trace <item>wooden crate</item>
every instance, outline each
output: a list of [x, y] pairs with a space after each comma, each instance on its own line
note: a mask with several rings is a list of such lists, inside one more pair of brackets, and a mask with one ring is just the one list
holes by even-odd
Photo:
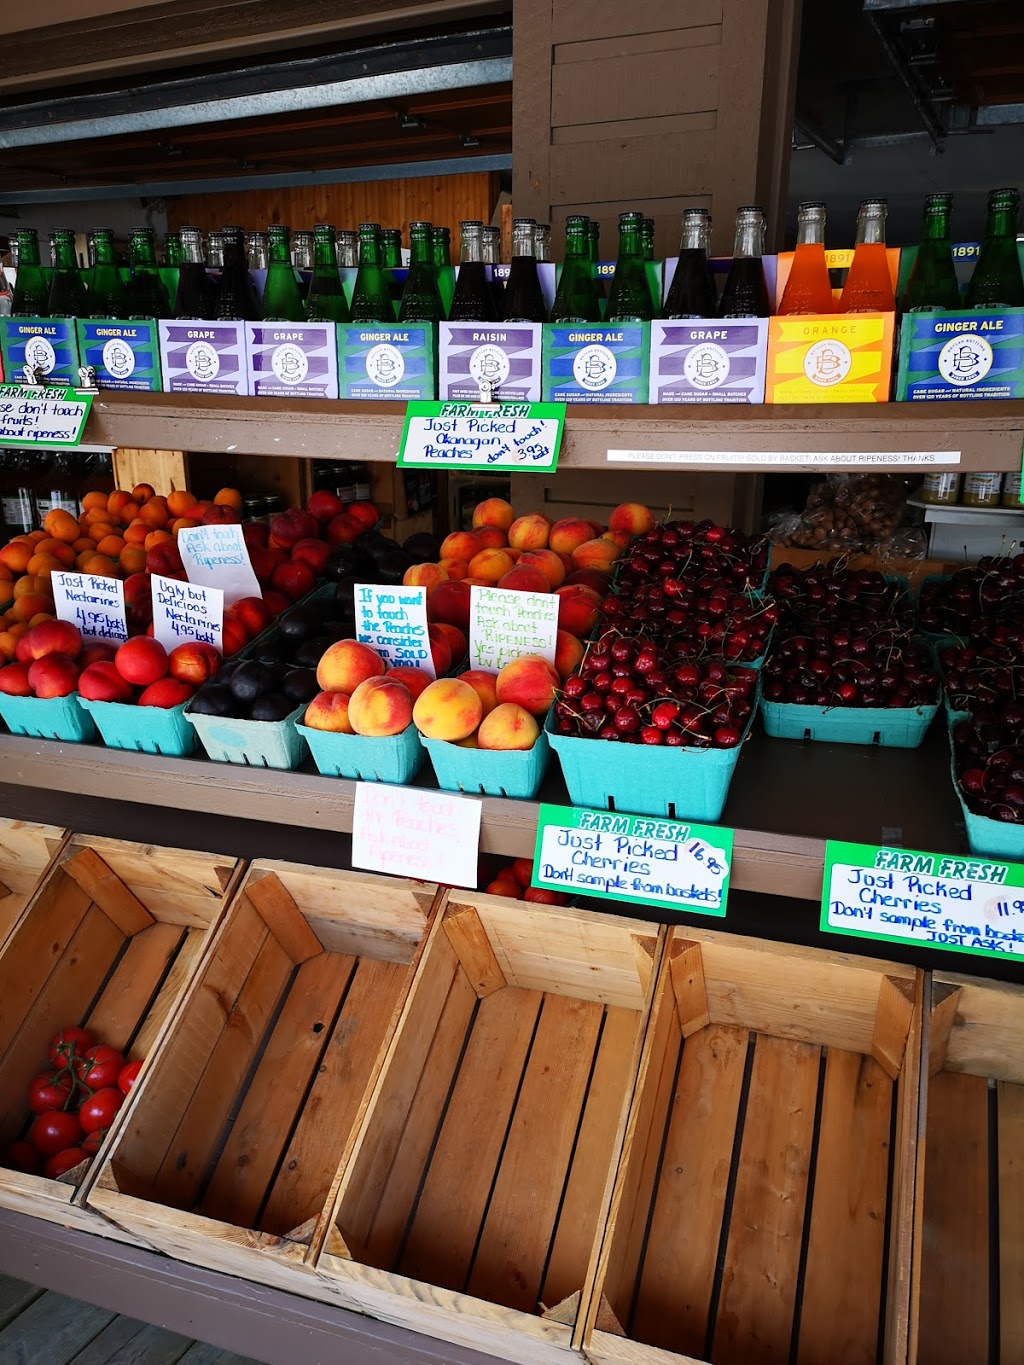
[[588, 1289], [582, 1346], [595, 1365], [663, 1365], [711, 1361], [718, 1365], [906, 1365], [923, 981], [908, 967], [677, 927], [668, 940], [596, 1283]]
[[919, 1239], [915, 1265], [920, 1310], [910, 1365], [988, 1365], [1018, 1365], [1024, 1358], [1024, 993], [1019, 986], [938, 973], [933, 976], [927, 1034], [922, 1177], [919, 1182]]
[[[0, 952], [0, 1146], [27, 1129], [26, 1089], [33, 1076], [45, 1069], [48, 1039], [63, 1025], [82, 1025], [132, 1059], [153, 1059], [200, 956], [229, 899], [242, 864], [231, 858], [81, 835], [70, 836]], [[95, 1161], [76, 1168], [58, 1181], [0, 1168], [0, 1206], [95, 1232], [109, 1232], [102, 1220], [83, 1205], [85, 1191], [127, 1112], [122, 1109]]]
[[566, 1360], [571, 1354], [573, 1312], [592, 1265], [605, 1218], [650, 1005], [662, 930], [630, 920], [452, 891], [431, 938], [338, 1194], [333, 1222], [317, 1267], [335, 1302], [394, 1323], [530, 1365]]
[[66, 832], [59, 827], [4, 818], [0, 818], [0, 945], [4, 941], [17, 922], [47, 868], [66, 837]]
[[177, 1258], [293, 1289], [316, 1276], [302, 1267], [317, 1251], [334, 1198], [337, 1171], [375, 1078], [407, 992], [439, 890], [425, 883], [267, 861], [253, 863], [196, 977], [156, 1062], [136, 1089], [126, 1121], [89, 1195], [89, 1203], [117, 1226]]

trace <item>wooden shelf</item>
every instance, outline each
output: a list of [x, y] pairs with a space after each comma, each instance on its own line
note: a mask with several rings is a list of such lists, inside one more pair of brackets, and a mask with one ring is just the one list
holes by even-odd
[[[800, 406], [719, 405], [668, 407], [602, 405], [569, 409], [559, 467], [631, 470], [693, 467], [671, 457], [672, 453], [708, 455], [700, 468], [763, 472], [779, 466], [762, 458], [736, 459], [736, 455], [807, 454], [807, 465], [785, 465], [789, 469], [826, 467], [814, 456], [857, 453], [896, 457], [878, 464], [883, 469], [900, 468], [899, 455], [915, 451], [960, 450], [960, 470], [1019, 470], [1024, 439], [1024, 401]], [[325, 459], [395, 460], [404, 420], [405, 404], [253, 399], [201, 395], [135, 394], [103, 391], [94, 402], [84, 441], [116, 447]], [[652, 458], [638, 463], [608, 462], [609, 448], [649, 452]], [[853, 466], [829, 462], [828, 468], [837, 470]]]
[[[887, 843], [951, 853], [967, 852], [949, 772], [947, 742], [937, 724], [927, 744], [917, 751], [772, 740], [757, 732], [744, 747], [721, 823], [735, 829], [733, 889], [815, 901], [820, 898], [825, 839], [832, 837], [868, 843]], [[204, 758], [176, 759], [108, 749], [97, 745], [73, 745], [0, 735], [0, 770], [5, 784], [55, 791], [77, 797], [100, 798], [345, 834], [351, 830], [355, 782], [320, 777], [310, 766], [295, 773], [211, 763]], [[533, 856], [538, 803], [484, 797], [480, 851], [510, 857]], [[571, 805], [556, 764], [539, 796], [542, 801]], [[419, 784], [434, 786], [429, 764]]]

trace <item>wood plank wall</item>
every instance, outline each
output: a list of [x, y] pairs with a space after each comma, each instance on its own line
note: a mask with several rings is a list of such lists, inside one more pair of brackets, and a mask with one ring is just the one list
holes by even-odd
[[496, 173], [482, 172], [456, 175], [289, 188], [181, 196], [167, 201], [168, 225], [173, 230], [190, 224], [206, 231], [233, 223], [253, 231], [274, 223], [284, 223], [293, 228], [311, 229], [318, 222], [330, 223], [339, 228], [356, 228], [361, 221], [375, 221], [386, 227], [400, 227], [407, 245], [409, 222], [423, 219], [451, 229], [453, 246], [457, 249], [460, 221], [474, 218], [489, 223], [499, 195], [499, 179]]
[[635, 208], [656, 219], [658, 255], [677, 251], [680, 214], [686, 206], [711, 207], [715, 220], [714, 250], [729, 252], [736, 206], [754, 201], [766, 205], [770, 234], [781, 226], [790, 135], [801, 0], [580, 0], [517, 0], [513, 12], [514, 66], [513, 203], [516, 214], [550, 219], [557, 229], [569, 213], [585, 213], [601, 221], [604, 254], [614, 254], [616, 215]]

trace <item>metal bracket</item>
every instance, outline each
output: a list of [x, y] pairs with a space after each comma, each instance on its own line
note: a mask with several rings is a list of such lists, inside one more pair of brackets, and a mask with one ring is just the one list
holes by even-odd
[[59, 381], [50, 380], [40, 367], [25, 363], [23, 370], [23, 378], [21, 382], [24, 387], [34, 389], [44, 394], [47, 390], [73, 388], [77, 394], [96, 394], [100, 392], [96, 379], [95, 367], [89, 365], [78, 367], [78, 383], [69, 385]]
[[78, 393], [99, 393], [95, 367], [91, 365], [82, 365], [78, 369], [79, 383], [75, 386]]
[[495, 405], [499, 402], [496, 396], [496, 385], [487, 379], [482, 378], [478, 379], [479, 395], [478, 404], [484, 406], [491, 405]]

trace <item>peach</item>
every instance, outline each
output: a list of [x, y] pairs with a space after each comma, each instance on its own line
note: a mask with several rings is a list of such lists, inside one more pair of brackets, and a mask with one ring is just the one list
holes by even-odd
[[479, 743], [476, 733], [456, 742], [457, 746], [466, 749], [479, 749]]
[[571, 555], [578, 546], [593, 538], [592, 524], [579, 518], [565, 518], [557, 522], [552, 526], [549, 538], [549, 547], [557, 553]]
[[138, 705], [144, 707], [154, 707], [162, 709], [171, 709], [188, 701], [194, 694], [195, 689], [187, 683], [170, 677], [165, 677], [151, 684], [143, 690], [138, 700]]
[[73, 658], [77, 656], [82, 646], [82, 638], [78, 629], [72, 624], [65, 621], [51, 620], [31, 628], [26, 637], [26, 648], [32, 660], [40, 659], [50, 654], [61, 654]]
[[435, 676], [440, 676], [448, 672], [452, 664], [452, 657], [451, 648], [446, 638], [439, 630], [438, 625], [429, 625], [428, 630], [428, 636]]
[[497, 586], [501, 589], [520, 592], [549, 593], [551, 589], [550, 581], [540, 569], [521, 562], [502, 577]]
[[555, 668], [563, 682], [568, 678], [576, 669], [582, 661], [585, 651], [582, 641], [565, 630], [558, 630], [556, 636]]
[[497, 526], [488, 525], [477, 528], [475, 531], [481, 550], [497, 548], [504, 548], [507, 544], [506, 532]]
[[651, 530], [655, 524], [655, 519], [649, 508], [644, 505], [636, 503], [622, 503], [613, 510], [608, 517], [608, 530], [614, 532], [624, 532], [631, 538]]
[[514, 567], [514, 562], [503, 548], [484, 548], [469, 561], [468, 576], [495, 584]]
[[442, 542], [439, 554], [441, 560], [448, 558], [470, 561], [481, 549], [478, 539], [472, 531], [459, 531], [449, 534]]
[[413, 720], [420, 732], [428, 738], [456, 742], [472, 735], [479, 725], [483, 714], [482, 703], [475, 689], [466, 682], [453, 678], [444, 678], [431, 683], [416, 700], [413, 712]]
[[325, 524], [345, 512], [344, 504], [339, 496], [333, 491], [324, 489], [315, 491], [308, 500], [306, 506], [306, 512], [320, 523]]
[[442, 558], [439, 562], [439, 566], [445, 573], [449, 580], [456, 581], [466, 578], [469, 574], [469, 561], [464, 559]]
[[374, 737], [394, 736], [403, 732], [412, 721], [413, 695], [401, 681], [385, 676], [365, 679], [349, 697], [348, 717], [355, 734]]
[[456, 663], [461, 661], [467, 653], [468, 647], [467, 634], [457, 627], [447, 623], [436, 623], [430, 627], [431, 639], [435, 638], [434, 632], [443, 637], [448, 644], [451, 655], [451, 662]]
[[411, 566], [406, 570], [402, 580], [403, 586], [422, 586], [427, 588], [428, 592], [447, 580], [447, 572], [436, 563], [427, 562]]
[[620, 557], [621, 551], [619, 547], [603, 537], [598, 537], [581, 545], [574, 550], [571, 557], [574, 569], [588, 568], [608, 571], [612, 564]]
[[579, 638], [587, 636], [597, 621], [601, 604], [601, 597], [595, 591], [581, 584], [556, 589], [555, 595], [559, 598], [558, 619], [558, 627]]
[[32, 689], [29, 679], [29, 666], [22, 662], [14, 662], [0, 668], [0, 694], [23, 697], [32, 696]]
[[460, 680], [467, 683], [474, 688], [480, 698], [483, 709], [483, 716], [486, 717], [498, 704], [495, 686], [497, 674], [484, 670], [469, 670], [459, 675]]
[[147, 636], [138, 636], [130, 639], [120, 646], [115, 657], [115, 664], [119, 673], [128, 682], [141, 687], [146, 687], [167, 675], [168, 658], [164, 647], [156, 640]]
[[529, 514], [518, 518], [508, 527], [508, 543], [513, 548], [523, 550], [547, 548], [551, 523], [550, 519], [542, 514]]
[[333, 545], [353, 543], [364, 533], [365, 528], [357, 519], [346, 514], [346, 512], [334, 517], [327, 525], [325, 534], [328, 540]]
[[540, 733], [540, 729], [533, 715], [517, 704], [504, 702], [492, 710], [482, 721], [477, 736], [480, 750], [513, 750], [524, 751], [533, 748]]
[[271, 576], [271, 583], [276, 590], [282, 593], [293, 602], [311, 592], [316, 585], [316, 577], [313, 571], [307, 564], [300, 562], [292, 562], [276, 566]]
[[568, 574], [563, 586], [583, 585], [590, 588], [603, 598], [610, 591], [610, 575], [596, 569], [577, 569]]
[[522, 894], [520, 886], [510, 873], [503, 873], [487, 884], [484, 889], [487, 894], [514, 899], [521, 899]]
[[384, 676], [402, 683], [408, 690], [414, 700], [420, 695], [433, 680], [428, 673], [421, 669], [406, 665], [399, 665], [389, 669]]
[[542, 715], [547, 711], [555, 697], [560, 681], [558, 671], [541, 656], [527, 654], [505, 665], [498, 674], [495, 686], [498, 703], [513, 702], [534, 716]]
[[621, 550], [626, 549], [631, 543], [633, 538], [627, 532], [617, 531], [605, 531], [598, 539], [606, 540], [616, 546]]
[[31, 664], [28, 669], [28, 681], [36, 698], [47, 699], [68, 696], [76, 690], [80, 670], [70, 657], [58, 654], [49, 654]]
[[516, 519], [515, 510], [510, 503], [503, 499], [496, 497], [491, 497], [480, 502], [474, 507], [472, 517], [472, 525], [475, 530], [481, 527], [488, 526], [497, 527], [506, 533]]
[[324, 691], [314, 698], [306, 709], [302, 722], [306, 726], [313, 729], [337, 733], [351, 734], [355, 733], [348, 715], [350, 698], [347, 694], [340, 692]]
[[443, 582], [433, 589], [428, 595], [428, 616], [431, 620], [452, 625], [467, 633], [469, 629], [471, 594], [472, 589], [466, 580], [451, 582]]
[[211, 645], [198, 642], [186, 642], [175, 647], [168, 656], [168, 674], [174, 680], [198, 687], [215, 675], [221, 666], [221, 658], [219, 652]]
[[379, 654], [370, 647], [354, 639], [343, 639], [332, 644], [321, 657], [317, 670], [317, 682], [323, 690], [352, 694], [357, 686], [367, 678], [385, 675], [386, 664]]
[[560, 556], [555, 552], [549, 549], [525, 551], [516, 563], [516, 572], [525, 566], [529, 566], [538, 570], [544, 575], [552, 591], [564, 582], [567, 570]]
[[301, 563], [307, 566], [317, 576], [322, 575], [324, 571], [331, 552], [331, 547], [327, 542], [319, 539], [308, 538], [298, 542], [292, 547], [291, 558], [293, 563]]
[[78, 691], [83, 698], [90, 701], [127, 703], [131, 701], [134, 695], [132, 686], [121, 676], [113, 662], [106, 661], [94, 662], [83, 668], [78, 681]]

